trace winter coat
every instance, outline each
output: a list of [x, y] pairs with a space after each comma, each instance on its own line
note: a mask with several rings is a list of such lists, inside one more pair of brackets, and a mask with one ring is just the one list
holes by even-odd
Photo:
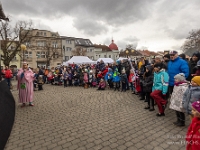
[[199, 145], [200, 141], [200, 119], [196, 117], [195, 116], [192, 120], [192, 122], [189, 127], [187, 132], [186, 139], [187, 143], [186, 150], [200, 150], [200, 143]]
[[102, 88], [103, 90], [105, 88], [106, 84], [104, 81], [102, 82], [100, 82], [98, 87]]
[[126, 83], [127, 79], [127, 75], [126, 74], [122, 74], [121, 77], [121, 81], [122, 83]]
[[135, 81], [135, 77], [134, 73], [130, 73], [128, 78], [128, 82], [131, 83], [133, 83]]
[[113, 82], [119, 82], [120, 80], [118, 69], [116, 66], [114, 69], [113, 78]]
[[185, 60], [181, 59], [178, 57], [173, 61], [169, 61], [168, 66], [169, 81], [169, 85], [172, 86], [174, 86], [174, 76], [180, 73], [184, 73], [186, 78], [189, 76], [189, 68], [188, 64]]
[[152, 93], [154, 90], [158, 90], [162, 91], [162, 94], [166, 94], [168, 90], [169, 75], [164, 71], [166, 70], [162, 69], [158, 72], [154, 72], [154, 78], [153, 82]]
[[146, 92], [152, 92], [152, 89], [154, 76], [152, 73], [150, 74], [144, 78], [143, 83], [143, 91]]
[[105, 76], [105, 81], [109, 80], [107, 79], [112, 80], [113, 78], [113, 74], [112, 69], [109, 68], [108, 71]]
[[171, 96], [170, 103], [171, 101], [169, 108], [180, 112], [185, 112], [182, 105], [183, 100], [183, 96], [188, 87], [188, 83], [184, 83], [180, 84], [178, 86], [174, 86], [173, 92]]
[[190, 115], [191, 114], [192, 106], [191, 106], [193, 102], [200, 100], [200, 86], [195, 87], [189, 86], [185, 92], [183, 96], [183, 106], [186, 112], [186, 113]]
[[85, 83], [88, 83], [88, 73], [86, 72], [85, 71], [84, 76], [83, 78]]

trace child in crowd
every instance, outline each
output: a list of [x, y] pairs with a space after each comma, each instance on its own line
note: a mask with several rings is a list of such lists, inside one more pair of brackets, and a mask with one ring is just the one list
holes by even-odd
[[78, 86], [79, 84], [79, 79], [80, 77], [78, 73], [77, 72], [76, 70], [74, 73], [73, 79], [74, 77], [74, 86]]
[[113, 80], [113, 81], [115, 85], [114, 85], [115, 87], [114, 91], [118, 90], [119, 92], [120, 88], [120, 77], [119, 76], [120, 72], [119, 74], [118, 69], [115, 65], [114, 67]]
[[183, 96], [183, 106], [187, 114], [190, 115], [191, 119], [192, 119], [193, 116], [191, 112], [192, 108], [191, 107], [192, 103], [199, 100], [200, 98], [200, 76], [196, 76], [192, 78], [191, 85], [188, 87]]
[[34, 74], [34, 79], [33, 83], [34, 87], [34, 91], [36, 91], [37, 85], [38, 72], [37, 69], [35, 69], [32, 71], [36, 74]]
[[145, 101], [149, 104], [143, 109], [149, 109], [149, 111], [153, 111], [155, 110], [154, 107], [154, 101], [151, 97], [150, 95], [152, 91], [153, 83], [153, 77], [154, 79], [153, 71], [153, 67], [151, 65], [147, 65], [146, 67], [146, 71], [144, 75], [143, 86], [143, 90], [145, 94], [146, 99]]
[[66, 70], [66, 69], [65, 67], [62, 74], [63, 76], [64, 88], [68, 86], [67, 85], [68, 74]]
[[102, 72], [100, 70], [97, 75], [97, 81], [98, 85], [101, 79], [102, 78], [103, 78]]
[[130, 85], [132, 93], [133, 94], [135, 94], [135, 86], [134, 88], [135, 76], [133, 68], [132, 70], [131, 68], [130, 73], [128, 79], [128, 81]]
[[106, 84], [103, 78], [102, 78], [99, 83], [97, 91], [98, 90], [105, 90]]
[[122, 86], [121, 92], [124, 92], [122, 91], [126, 92], [126, 88], [127, 76], [125, 72], [125, 70], [122, 70], [121, 80]]
[[188, 86], [188, 82], [186, 81], [185, 76], [183, 73], [180, 73], [174, 76], [175, 85], [174, 83], [174, 86], [173, 93], [172, 93], [170, 101], [171, 101], [169, 108], [170, 108], [176, 111], [177, 121], [173, 123], [174, 125], [179, 126], [185, 126], [185, 116], [182, 104], [183, 99], [183, 95], [185, 92]]
[[111, 68], [109, 68], [108, 71], [105, 76], [105, 80], [107, 83], [110, 89], [114, 88], [113, 87], [113, 82], [112, 81], [113, 77], [113, 73]]
[[43, 81], [43, 75], [39, 75], [37, 83], [38, 83], [38, 91], [41, 90], [43, 90], [43, 87], [42, 86], [44, 82]]
[[83, 76], [84, 80], [84, 88], [88, 88], [88, 70], [86, 68], [84, 71], [84, 78]]
[[186, 139], [187, 146], [186, 147], [187, 150], [199, 150], [200, 148], [200, 101], [195, 101], [197, 102], [192, 103], [192, 110], [191, 112], [194, 117], [192, 120], [192, 122], [189, 127], [187, 132]]
[[69, 86], [72, 86], [72, 83], [73, 75], [71, 70], [69, 70], [68, 73], [68, 80]]
[[92, 84], [93, 87], [96, 87], [97, 83], [97, 80], [94, 74]]
[[159, 117], [161, 116], [165, 116], [164, 110], [165, 110], [167, 103], [168, 102], [164, 99], [166, 96], [166, 94], [168, 90], [169, 75], [168, 74], [163, 67], [162, 63], [158, 63], [154, 65], [154, 78], [153, 82], [152, 93], [150, 95], [155, 101], [157, 104], [159, 111], [160, 112], [155, 115]]
[[89, 75], [88, 83], [91, 88], [92, 86], [93, 76], [93, 72], [94, 71], [90, 70]]

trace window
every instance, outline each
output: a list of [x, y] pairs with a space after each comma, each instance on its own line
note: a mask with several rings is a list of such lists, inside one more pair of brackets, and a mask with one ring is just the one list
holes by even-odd
[[37, 41], [37, 46], [41, 46], [42, 47], [46, 46], [46, 42], [42, 41]]
[[68, 61], [69, 60], [69, 56], [65, 56], [65, 61]]
[[16, 61], [17, 59], [16, 55], [12, 60], [12, 61]]
[[32, 58], [32, 52], [25, 51], [24, 56], [26, 58]]
[[29, 58], [32, 58], [32, 52], [29, 52]]
[[68, 44], [71, 44], [71, 40], [66, 40], [67, 45]]
[[53, 42], [52, 45], [55, 49], [56, 48], [59, 46], [57, 46], [57, 42]]
[[104, 55], [104, 58], [106, 58], [106, 55]]
[[94, 58], [92, 55], [91, 57], [92, 61]]
[[41, 58], [41, 53], [39, 52], [37, 52], [36, 56], [38, 57], [36, 58]]
[[46, 53], [45, 52], [41, 52], [41, 58], [46, 58]]
[[90, 49], [87, 49], [87, 52], [90, 52]]
[[63, 44], [63, 50], [65, 50], [65, 46]]
[[66, 51], [71, 51], [72, 49], [73, 48], [67, 47], [66, 46]]
[[111, 58], [111, 55], [109, 55], [109, 58]]
[[46, 36], [46, 32], [44, 32], [44, 36]]
[[90, 49], [90, 52], [93, 52], [93, 49]]
[[101, 55], [99, 55], [99, 57], [100, 59]]

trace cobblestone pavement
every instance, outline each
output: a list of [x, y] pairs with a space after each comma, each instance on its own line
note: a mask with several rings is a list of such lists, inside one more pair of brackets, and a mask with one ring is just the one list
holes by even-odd
[[15, 123], [9, 140], [6, 146], [6, 150], [27, 150], [31, 149], [36, 150], [60, 150], [64, 149], [69, 150], [112, 150], [110, 149], [119, 150], [181, 150], [185, 149], [185, 135], [189, 124], [189, 120], [187, 116], [186, 127], [176, 127], [172, 124], [176, 119], [175, 112], [167, 108], [165, 117], [156, 118], [157, 108], [153, 113], [143, 109], [145, 105], [144, 101], [140, 101], [137, 96], [130, 93], [130, 91], [126, 92], [117, 92], [110, 90], [98, 91], [94, 88], [84, 89], [80, 87], [70, 87], [64, 88], [60, 86], [45, 85], [43, 91], [36, 91], [34, 97], [35, 106], [22, 108], [20, 106], [17, 102], [18, 98], [18, 94], [14, 86], [13, 94], [16, 100], [16, 114]]

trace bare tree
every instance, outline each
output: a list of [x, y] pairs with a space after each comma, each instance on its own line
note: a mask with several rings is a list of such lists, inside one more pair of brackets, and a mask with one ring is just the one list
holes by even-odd
[[191, 30], [193, 31], [189, 32], [189, 36], [188, 36], [186, 41], [184, 43], [181, 48], [182, 48], [183, 52], [187, 54], [193, 53], [195, 51], [200, 51], [200, 29], [196, 30]]
[[1, 21], [0, 28], [1, 45], [1, 49], [3, 53], [1, 59], [3, 62], [5, 66], [9, 66], [11, 60], [18, 54], [20, 55], [21, 48], [21, 44], [24, 44], [30, 40], [31, 39], [26, 37], [28, 36], [30, 30], [21, 30], [22, 28], [26, 29], [30, 29], [32, 26], [32, 22], [20, 21], [16, 23], [14, 28], [11, 27], [10, 22], [6, 21], [5, 22]]
[[82, 48], [83, 47], [77, 47], [76, 49], [72, 50], [72, 55], [75, 56], [86, 56], [87, 54], [87, 50]]
[[126, 46], [127, 51], [128, 50], [132, 50], [136, 48], [132, 45], [134, 44], [129, 44], [127, 45]]
[[57, 44], [51, 44], [53, 43], [57, 43], [57, 41], [55, 40], [49, 40], [46, 44], [45, 48], [46, 52], [46, 65], [47, 67], [51, 65], [50, 64], [51, 60], [56, 59], [62, 57], [62, 55], [61, 50], [62, 52], [61, 47], [57, 46]]

